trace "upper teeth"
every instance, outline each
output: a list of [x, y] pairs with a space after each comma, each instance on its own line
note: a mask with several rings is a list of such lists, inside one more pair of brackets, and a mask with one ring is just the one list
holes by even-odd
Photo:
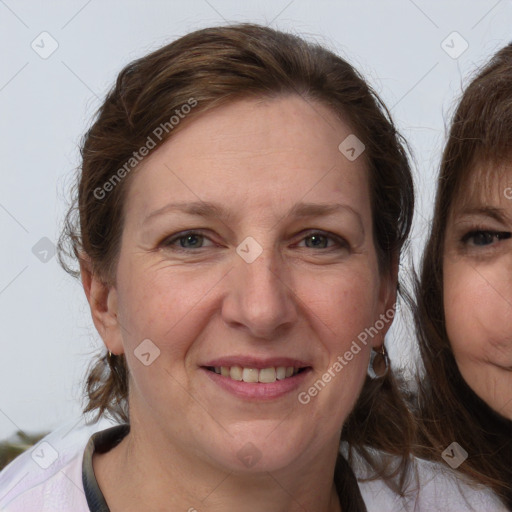
[[270, 383], [290, 377], [298, 373], [298, 368], [290, 367], [272, 367], [260, 369], [236, 366], [230, 367], [215, 367], [214, 369], [215, 373], [228, 377], [234, 380], [252, 383], [260, 382], [263, 383]]

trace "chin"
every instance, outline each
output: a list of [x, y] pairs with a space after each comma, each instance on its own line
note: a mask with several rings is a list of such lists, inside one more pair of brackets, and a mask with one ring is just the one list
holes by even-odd
[[220, 444], [210, 445], [207, 453], [228, 471], [239, 473], [255, 474], [266, 472], [275, 472], [292, 466], [300, 455], [314, 439], [304, 439], [304, 432], [312, 431], [304, 425], [297, 429], [283, 428], [283, 422], [272, 421], [263, 426], [260, 422], [254, 422], [254, 425], [245, 425], [237, 427], [239, 432], [230, 436], [226, 434]]

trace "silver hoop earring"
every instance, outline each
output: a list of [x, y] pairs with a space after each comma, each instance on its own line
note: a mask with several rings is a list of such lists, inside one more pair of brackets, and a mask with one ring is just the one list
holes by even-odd
[[383, 378], [387, 375], [389, 368], [389, 361], [386, 350], [384, 345], [382, 345], [380, 350], [376, 350], [372, 348], [368, 367], [367, 372], [368, 376], [373, 379]]

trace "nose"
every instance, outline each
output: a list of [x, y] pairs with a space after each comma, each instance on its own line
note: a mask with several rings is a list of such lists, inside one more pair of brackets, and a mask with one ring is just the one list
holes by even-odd
[[222, 309], [222, 317], [229, 327], [245, 330], [251, 337], [270, 340], [281, 336], [293, 325], [297, 318], [297, 304], [295, 295], [291, 287], [289, 271], [285, 264], [267, 251], [263, 252], [253, 263], [248, 263], [241, 258], [235, 263], [235, 267], [228, 275], [228, 284], [229, 290], [223, 302]]

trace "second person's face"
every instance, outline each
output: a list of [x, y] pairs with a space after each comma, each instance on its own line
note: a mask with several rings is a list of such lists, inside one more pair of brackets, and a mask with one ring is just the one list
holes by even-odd
[[[498, 413], [512, 420], [512, 194], [512, 165], [506, 165], [494, 170], [488, 188], [480, 176], [480, 183], [467, 186], [473, 190], [468, 201], [459, 201], [452, 212], [447, 225], [443, 271], [444, 275], [444, 302], [447, 332], [459, 370], [469, 386]], [[472, 179], [477, 180], [484, 168], [476, 168]]]

